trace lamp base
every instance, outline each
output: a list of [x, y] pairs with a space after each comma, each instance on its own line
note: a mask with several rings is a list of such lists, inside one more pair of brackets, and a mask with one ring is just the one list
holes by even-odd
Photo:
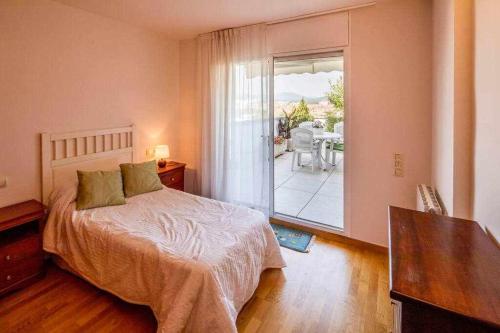
[[168, 166], [176, 165], [177, 163], [173, 161], [168, 161], [165, 159], [161, 159], [159, 160], [158, 160], [157, 164], [159, 168], [164, 168]]

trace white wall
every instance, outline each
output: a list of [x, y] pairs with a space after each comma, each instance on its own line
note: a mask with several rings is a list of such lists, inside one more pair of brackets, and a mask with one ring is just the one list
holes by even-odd
[[[387, 205], [415, 208], [417, 184], [429, 182], [431, 177], [431, 153], [429, 148], [431, 144], [431, 63], [432, 5], [431, 1], [393, 0], [380, 0], [375, 6], [352, 11], [351, 16], [351, 84], [350, 88], [351, 114], [351, 214], [351, 237], [373, 243], [387, 245]], [[393, 153], [403, 153], [405, 168], [403, 178], [393, 176]]]
[[[417, 183], [430, 183], [431, 173], [430, 163], [431, 127], [431, 63], [432, 1], [410, 0], [379, 0], [376, 6], [355, 10], [350, 13], [350, 102], [351, 140], [347, 148], [351, 157], [346, 166], [350, 172], [351, 232], [350, 237], [377, 244], [387, 245], [387, 207], [391, 204], [415, 209]], [[181, 68], [181, 77], [192, 77], [191, 68], [197, 64], [192, 56], [195, 49], [193, 41], [181, 42], [180, 56], [185, 62]], [[405, 161], [405, 174], [403, 178], [393, 177], [393, 153], [403, 153]], [[319, 24], [316, 30], [318, 34], [334, 34], [338, 31]], [[181, 81], [181, 91], [195, 86], [195, 82]], [[324, 37], [314, 40], [336, 41], [336, 39]], [[194, 112], [186, 110], [196, 106], [183, 106], [183, 112]], [[300, 36], [295, 33], [295, 39], [300, 40]], [[191, 152], [186, 152], [186, 156], [192, 156]], [[306, 24], [310, 29], [310, 20]]]
[[[200, 157], [197, 138], [201, 130], [195, 100], [196, 47], [194, 41], [175, 42], [119, 22], [46, 0], [2, 2], [0, 6], [0, 28], [2, 46], [10, 52], [0, 52], [0, 106], [1, 172], [10, 177], [9, 187], [0, 190], [0, 205], [40, 196], [39, 133], [45, 131], [69, 131], [88, 128], [118, 126], [137, 123], [140, 135], [139, 152], [144, 156], [145, 148], [160, 143], [170, 144], [173, 158], [186, 161], [192, 174], [197, 171]], [[352, 208], [351, 237], [382, 245], [387, 245], [387, 206], [391, 204], [414, 208], [416, 184], [430, 182], [431, 92], [431, 0], [379, 0], [376, 6], [355, 10], [350, 13], [350, 115], [351, 127], [350, 158], [351, 188], [350, 197]], [[393, 177], [393, 156], [395, 152], [404, 154], [406, 175], [402, 178]], [[318, 34], [336, 34], [335, 29], [329, 30], [322, 26], [317, 28]]]
[[453, 123], [454, 119], [454, 0], [435, 0], [433, 4], [433, 54], [432, 107], [433, 111], [432, 122], [432, 183], [436, 187], [449, 214], [453, 214], [453, 196], [454, 190], [453, 183], [453, 149], [454, 145], [453, 141], [454, 129]]
[[[276, 54], [292, 52], [306, 51], [314, 49], [319, 49], [327, 47], [341, 47], [348, 46], [349, 42], [349, 12], [340, 12], [335, 14], [318, 16], [298, 20], [294, 20], [267, 26], [267, 49], [270, 54]], [[320, 33], [326, 31], [335, 31], [331, 34]]]
[[454, 57], [454, 124], [453, 122], [454, 130], [454, 167], [453, 172], [454, 182], [453, 215], [457, 217], [466, 218], [472, 218], [472, 200], [471, 196], [472, 188], [472, 162], [473, 158], [472, 149], [472, 127], [474, 105], [473, 98], [473, 77], [474, 73], [473, 50], [473, 33], [474, 29], [473, 24], [473, 4], [474, 0], [461, 0], [456, 2], [455, 7], [455, 34]]
[[178, 156], [178, 126], [174, 120], [178, 114], [179, 80], [179, 43], [123, 23], [55, 2], [44, 0], [21, 0], [0, 2], [0, 173], [9, 177], [8, 186], [0, 189], [0, 206], [34, 198], [40, 200], [41, 191], [40, 132], [59, 132], [123, 126], [133, 123], [137, 125], [139, 159], [145, 158], [146, 148], [161, 143], [170, 144], [173, 159]]
[[476, 113], [475, 122], [474, 169], [473, 206], [474, 218], [484, 225], [500, 240], [500, 109], [500, 0], [476, 0], [475, 5], [475, 103]]
[[472, 162], [472, 131], [473, 109], [473, 17], [472, 13], [473, 0], [435, 0], [433, 7], [433, 119], [432, 165], [433, 183], [440, 194], [449, 215], [464, 218], [471, 218]]
[[180, 94], [179, 117], [176, 121], [180, 141], [179, 160], [187, 164], [185, 176], [185, 190], [191, 193], [197, 193], [198, 186], [197, 181], [197, 171], [199, 170], [200, 156], [201, 120], [197, 111], [196, 105], [197, 101], [196, 86], [197, 48], [196, 40], [185, 40], [180, 42], [180, 79], [179, 83], [180, 87]]

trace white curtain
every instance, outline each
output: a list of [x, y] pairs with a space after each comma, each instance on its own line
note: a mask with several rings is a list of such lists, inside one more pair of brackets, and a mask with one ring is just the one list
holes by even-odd
[[269, 205], [269, 153], [269, 101], [268, 62], [266, 48], [266, 37], [265, 25], [256, 25], [242, 28], [222, 30], [200, 36], [198, 40], [200, 106], [202, 113], [202, 131], [201, 150], [202, 154], [201, 171], [201, 191], [202, 195], [223, 201], [241, 204], [261, 210], [267, 214]]

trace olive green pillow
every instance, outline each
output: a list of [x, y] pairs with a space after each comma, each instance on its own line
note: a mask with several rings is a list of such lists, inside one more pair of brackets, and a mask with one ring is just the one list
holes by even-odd
[[161, 181], [157, 173], [156, 163], [153, 159], [153, 161], [135, 164], [130, 163], [120, 164], [123, 180], [125, 196], [130, 197], [140, 194], [163, 189]]
[[123, 191], [123, 186], [121, 174], [120, 170], [114, 171], [77, 171], [78, 179], [78, 191], [76, 205], [76, 209], [80, 210], [92, 208], [125, 204], [126, 203]]

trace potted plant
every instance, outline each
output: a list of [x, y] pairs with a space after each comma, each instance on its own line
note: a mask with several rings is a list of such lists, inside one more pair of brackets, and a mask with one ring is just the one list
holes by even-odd
[[276, 157], [284, 153], [286, 146], [285, 138], [282, 136], [275, 136], [274, 139], [274, 157]]
[[316, 135], [322, 135], [324, 132], [324, 127], [322, 122], [318, 120], [315, 120], [312, 125], [312, 130], [315, 136]]
[[302, 99], [297, 105], [293, 106], [292, 110], [288, 113], [284, 110], [282, 111], [285, 117], [285, 122], [286, 133], [287, 133], [285, 137], [287, 141], [287, 151], [293, 151], [293, 143], [291, 137], [291, 130], [298, 127], [300, 123], [307, 121], [313, 121], [314, 119], [310, 112], [309, 108], [307, 104], [304, 99]]
[[290, 152], [293, 151], [293, 143], [291, 138], [292, 120], [295, 113], [295, 109], [294, 109], [289, 113], [285, 112], [287, 111], [282, 111], [285, 117], [283, 123], [285, 136], [284, 136], [286, 143], [286, 150]]

